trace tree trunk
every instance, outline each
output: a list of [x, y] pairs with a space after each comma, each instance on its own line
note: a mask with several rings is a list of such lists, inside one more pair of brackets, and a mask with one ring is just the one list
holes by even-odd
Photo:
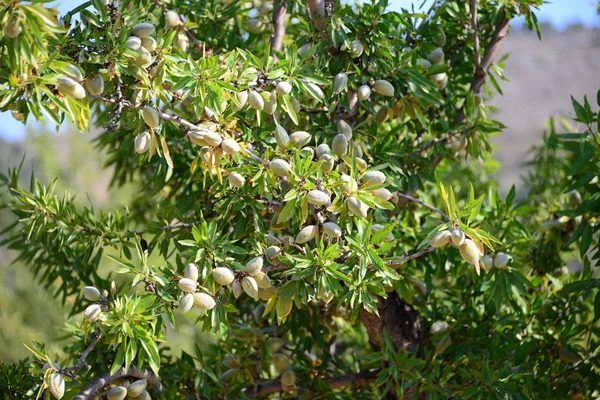
[[[369, 342], [374, 349], [379, 350], [383, 339], [383, 330], [387, 330], [396, 349], [405, 349], [410, 355], [416, 352], [417, 356], [422, 356], [422, 350], [420, 347], [420, 325], [417, 313], [412, 306], [399, 298], [396, 292], [392, 292], [385, 298], [379, 298], [378, 307], [379, 316], [361, 308], [360, 317], [361, 321], [366, 328], [369, 336]], [[413, 399], [418, 387], [414, 386], [407, 390], [404, 395], [404, 400]], [[391, 393], [391, 398], [398, 398], [395, 394]]]

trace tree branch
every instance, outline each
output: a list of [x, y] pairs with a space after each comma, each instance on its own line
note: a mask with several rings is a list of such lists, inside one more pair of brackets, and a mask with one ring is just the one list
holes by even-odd
[[471, 88], [474, 93], [479, 93], [481, 88], [485, 82], [486, 77], [495, 57], [499, 51], [502, 43], [508, 32], [510, 21], [503, 15], [497, 24], [493, 35], [485, 50], [484, 56], [481, 62], [480, 68], [482, 73], [479, 77], [476, 75], [472, 81]]
[[[328, 382], [330, 387], [333, 389], [338, 389], [350, 386], [361, 385], [371, 383], [375, 381], [380, 370], [375, 370], [371, 371], [366, 371], [357, 373], [330, 377], [331, 378], [322, 378], [321, 381]], [[273, 380], [257, 385], [248, 386], [244, 391], [246, 395], [253, 397], [263, 396], [285, 391], [286, 391], [279, 380]]]
[[276, 59], [275, 50], [281, 51], [285, 34], [286, 22], [287, 0], [274, 0], [274, 8], [272, 17], [272, 21], [274, 29], [274, 34], [271, 38], [271, 44], [270, 55]]
[[451, 221], [451, 219], [446, 213], [439, 209], [424, 202], [423, 201], [411, 196], [398, 192], [397, 193], [398, 196], [411, 201], [419, 204], [439, 214], [449, 221]]
[[136, 367], [130, 367], [129, 369], [121, 368], [114, 374], [111, 375], [109, 372], [105, 373], [102, 377], [98, 378], [86, 386], [81, 392], [74, 396], [72, 400], [89, 400], [91, 396], [114, 381], [121, 378], [128, 377], [132, 377], [140, 379], [146, 379], [151, 386], [155, 386], [159, 392], [163, 390], [163, 386], [156, 375], [152, 372], [148, 370], [139, 371]]
[[471, 6], [471, 26], [473, 37], [474, 54], [475, 66], [475, 77], [480, 78], [484, 73], [481, 67], [481, 58], [479, 45], [478, 28], [478, 0], [471, 0], [470, 4]]
[[91, 336], [93, 339], [86, 349], [81, 353], [79, 358], [76, 364], [72, 367], [66, 368], [61, 370], [61, 373], [68, 376], [72, 379], [76, 378], [75, 377], [84, 366], [88, 365], [86, 359], [100, 341], [101, 335], [100, 330], [94, 332]]
[[400, 265], [408, 261], [418, 258], [431, 252], [435, 250], [435, 248], [433, 247], [429, 247], [419, 252], [394, 260], [386, 261], [385, 265], [391, 267], [395, 267]]

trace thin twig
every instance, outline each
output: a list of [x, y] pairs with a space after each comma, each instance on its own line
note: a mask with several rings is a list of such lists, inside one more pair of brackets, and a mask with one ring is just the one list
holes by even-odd
[[429, 247], [425, 249], [416, 253], [394, 260], [387, 261], [385, 264], [386, 266], [393, 267], [400, 265], [408, 261], [418, 258], [431, 252], [435, 250], [435, 248], [433, 247]]
[[87, 365], [86, 359], [100, 341], [101, 335], [100, 331], [95, 331], [91, 336], [93, 339], [86, 349], [81, 353], [79, 358], [77, 362], [74, 366], [62, 369], [61, 372], [65, 375], [69, 376], [73, 380], [75, 377], [83, 367]]
[[96, 379], [89, 384], [80, 392], [75, 396], [74, 396], [72, 400], [89, 400], [94, 394], [110, 384], [112, 382], [118, 379], [126, 377], [132, 377], [140, 379], [146, 379], [149, 385], [156, 387], [158, 391], [163, 391], [163, 385], [155, 374], [148, 370], [141, 370], [141, 371], [134, 367], [130, 367], [129, 369], [121, 368], [113, 374], [109, 372], [105, 373], [102, 377]]
[[481, 60], [479, 40], [478, 33], [478, 0], [471, 0], [471, 26], [473, 37], [474, 54], [475, 66], [475, 77], [480, 78], [484, 73], [481, 67]]
[[275, 50], [281, 51], [285, 34], [286, 22], [287, 0], [274, 0], [274, 7], [272, 17], [272, 21], [274, 29], [274, 34], [271, 38], [271, 44], [270, 55], [276, 60]]
[[441, 210], [422, 201], [414, 197], [398, 192], [397, 193], [398, 196], [411, 201], [419, 204], [439, 214], [445, 218], [449, 221], [451, 221], [451, 219], [446, 213]]
[[288, 265], [281, 263], [280, 263], [276, 265], [272, 265], [264, 266], [261, 271], [266, 273], [269, 272], [273, 272], [286, 270], [290, 268]]
[[[330, 388], [335, 389], [356, 385], [362, 385], [374, 382], [375, 381], [380, 370], [376, 370], [374, 371], [368, 371], [355, 374], [350, 374], [321, 379], [320, 381], [324, 381], [329, 383]], [[279, 380], [273, 380], [257, 385], [248, 386], [244, 391], [249, 396], [254, 397], [263, 396], [279, 392], [288, 391], [283, 386]], [[298, 390], [308, 390], [305, 388], [295, 389]]]

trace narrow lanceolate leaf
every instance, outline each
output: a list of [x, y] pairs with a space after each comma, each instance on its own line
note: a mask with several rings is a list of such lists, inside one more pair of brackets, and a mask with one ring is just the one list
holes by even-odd
[[173, 167], [174, 169], [172, 160], [169, 151], [167, 143], [165, 137], [161, 135], [160, 137], [161, 143], [161, 145], [165, 159], [168, 165], [172, 170]]

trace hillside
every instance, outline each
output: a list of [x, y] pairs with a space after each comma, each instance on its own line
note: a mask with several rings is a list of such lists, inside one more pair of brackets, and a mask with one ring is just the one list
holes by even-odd
[[508, 127], [495, 142], [499, 146], [494, 156], [504, 165], [499, 175], [501, 185], [506, 191], [513, 183], [518, 186], [522, 162], [526, 159], [530, 147], [538, 144], [549, 116], [560, 115], [572, 118], [570, 94], [580, 101], [586, 95], [593, 106], [596, 102], [596, 94], [600, 86], [600, 76], [597, 72], [597, 67], [600, 63], [600, 30], [582, 30], [575, 28], [562, 32], [555, 32], [551, 30], [543, 30], [541, 43], [535, 33], [525, 30], [511, 32], [502, 49], [502, 53], [510, 53], [510, 57], [506, 62], [505, 75], [511, 80], [502, 84], [504, 96], [497, 95], [491, 103], [498, 107], [498, 113], [493, 117], [504, 123]]

